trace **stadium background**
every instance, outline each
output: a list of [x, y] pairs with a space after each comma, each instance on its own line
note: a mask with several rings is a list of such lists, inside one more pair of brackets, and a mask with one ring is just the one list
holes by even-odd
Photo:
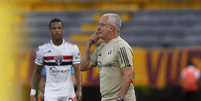
[[[98, 21], [105, 12], [113, 12], [119, 14], [123, 21], [123, 28], [121, 34], [122, 37], [132, 46], [134, 54], [133, 58], [134, 68], [134, 82], [136, 91], [137, 101], [181, 101], [181, 90], [179, 84], [179, 80], [181, 69], [184, 68], [189, 60], [193, 62], [201, 70], [201, 40], [201, 1], [197, 0], [6, 0], [1, 0], [0, 9], [0, 18], [1, 48], [0, 52], [1, 66], [0, 76], [2, 77], [0, 81], [0, 101], [29, 101], [30, 88], [32, 76], [34, 68], [35, 51], [37, 46], [45, 42], [49, 41], [50, 37], [48, 33], [48, 24], [51, 19], [56, 18], [60, 18], [64, 23], [65, 31], [64, 35], [65, 39], [77, 44], [82, 54], [86, 43], [91, 33], [92, 33], [96, 30]], [[98, 68], [94, 68], [83, 73], [83, 101], [100, 101], [99, 84], [99, 77]], [[92, 53], [102, 41], [101, 39], [98, 44], [92, 47]]]

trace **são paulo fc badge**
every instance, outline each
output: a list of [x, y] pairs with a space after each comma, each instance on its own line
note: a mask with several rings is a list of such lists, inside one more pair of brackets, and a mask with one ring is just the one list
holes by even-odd
[[108, 53], [107, 51], [108, 57], [112, 54], [113, 50], [114, 49], [108, 49]]
[[56, 60], [57, 65], [60, 65], [62, 63], [63, 57], [64, 56], [57, 56], [55, 57], [54, 58], [55, 62]]

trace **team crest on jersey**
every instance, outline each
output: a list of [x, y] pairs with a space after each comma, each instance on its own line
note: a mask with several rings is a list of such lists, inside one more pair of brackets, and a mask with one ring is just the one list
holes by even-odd
[[36, 51], [37, 53], [39, 50], [39, 46]]
[[57, 65], [60, 65], [62, 63], [63, 57], [64, 56], [57, 56], [55, 57], [54, 58], [55, 62], [56, 60]]
[[108, 58], [113, 52], [113, 49], [108, 49], [107, 56], [108, 54]]

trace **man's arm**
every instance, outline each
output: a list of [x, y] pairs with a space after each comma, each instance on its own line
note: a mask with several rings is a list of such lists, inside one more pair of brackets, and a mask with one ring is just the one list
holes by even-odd
[[125, 98], [125, 96], [130, 86], [132, 78], [133, 78], [133, 71], [131, 66], [125, 66], [127, 67], [123, 67], [122, 70], [124, 74], [122, 83], [120, 91], [118, 95], [119, 96], [122, 98]]
[[75, 71], [75, 75], [76, 83], [77, 87], [76, 96], [78, 99], [78, 101], [81, 101], [82, 97], [82, 81], [81, 77], [82, 79], [81, 71], [79, 69], [79, 64], [74, 64], [73, 66]]
[[41, 72], [43, 67], [44, 66], [35, 64], [35, 68], [33, 76], [31, 89], [37, 89], [37, 87], [39, 83], [41, 75]]
[[34, 101], [35, 95], [33, 91], [36, 91], [38, 85], [40, 80], [41, 74], [41, 72], [43, 67], [44, 66], [40, 65], [35, 64], [35, 69], [33, 75], [32, 83], [31, 90], [31, 101]]
[[46, 77], [45, 76], [41, 76], [41, 80], [40, 81], [39, 86], [38, 99], [44, 99], [44, 90], [46, 79]]
[[80, 67], [80, 71], [85, 71], [93, 67], [93, 66], [90, 62], [90, 56], [89, 58], [90, 50], [91, 47], [88, 42], [83, 53], [81, 57]]
[[99, 39], [97, 33], [98, 35], [98, 32], [94, 32], [96, 33], [92, 34], [88, 42], [87, 43], [87, 44], [83, 53], [81, 57], [80, 70], [81, 71], [85, 71], [93, 67], [93, 66], [90, 62], [90, 56], [89, 58], [90, 50], [91, 46], [96, 43], [97, 43], [97, 42]]

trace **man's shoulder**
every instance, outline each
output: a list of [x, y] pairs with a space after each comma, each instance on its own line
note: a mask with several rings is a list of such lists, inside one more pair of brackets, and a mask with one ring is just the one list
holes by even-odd
[[38, 46], [37, 51], [38, 51], [47, 47], [50, 47], [51, 43], [50, 42], [46, 42]]
[[50, 43], [52, 42], [46, 42], [38, 46], [41, 47], [45, 47], [52, 44]]
[[65, 45], [73, 46], [77, 45], [73, 43], [68, 41], [65, 41]]
[[114, 41], [114, 45], [117, 46], [121, 47], [122, 46], [126, 47], [124, 46], [130, 47], [130, 46], [124, 39], [121, 39]]

